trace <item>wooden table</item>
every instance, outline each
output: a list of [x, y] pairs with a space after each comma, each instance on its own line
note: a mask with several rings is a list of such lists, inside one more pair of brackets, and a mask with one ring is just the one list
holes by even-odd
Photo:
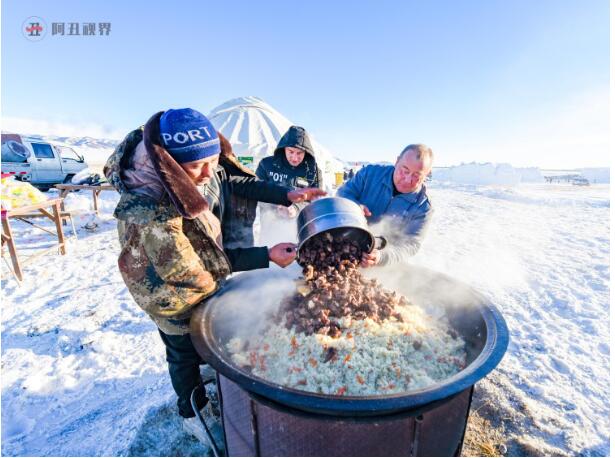
[[[64, 198], [69, 192], [77, 190], [91, 190], [93, 197], [94, 209], [97, 216], [99, 214], [98, 201], [98, 197], [101, 191], [115, 191], [116, 189], [112, 186], [107, 184], [105, 185], [83, 185], [63, 184], [59, 184], [54, 187], [60, 190], [60, 198]], [[62, 209], [64, 212], [64, 206], [62, 203]]]
[[[64, 200], [60, 198], [55, 198], [39, 203], [2, 211], [2, 229], [1, 240], [3, 249], [6, 242], [8, 247], [13, 267], [13, 272], [20, 283], [23, 279], [22, 266], [33, 261], [36, 258], [58, 248], [61, 255], [66, 255], [65, 240], [62, 228], [61, 213], [61, 206]], [[35, 255], [30, 256], [24, 263], [20, 262], [10, 222], [11, 218], [21, 220], [35, 227], [51, 234], [57, 237], [58, 243], [52, 247], [42, 250]], [[56, 233], [31, 222], [27, 219], [34, 216], [38, 217], [42, 216], [47, 217], [55, 223]]]

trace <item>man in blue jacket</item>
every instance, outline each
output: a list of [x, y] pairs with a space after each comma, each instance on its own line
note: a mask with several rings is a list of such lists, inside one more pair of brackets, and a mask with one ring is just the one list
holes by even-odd
[[362, 168], [353, 178], [348, 180], [337, 192], [337, 196], [350, 199], [361, 205], [370, 224], [382, 222], [387, 226], [386, 234], [388, 241], [387, 246], [381, 250], [375, 250], [363, 256], [362, 266], [387, 265], [406, 261], [417, 253], [423, 240], [433, 212], [432, 206], [426, 192], [424, 182], [431, 170], [433, 159], [432, 150], [423, 144], [412, 144], [403, 149], [397, 160], [395, 166], [369, 165]]

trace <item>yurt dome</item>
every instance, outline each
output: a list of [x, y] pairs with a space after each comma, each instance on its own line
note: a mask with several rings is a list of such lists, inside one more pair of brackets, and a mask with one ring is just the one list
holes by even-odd
[[[216, 128], [229, 140], [235, 153], [244, 164], [255, 170], [262, 158], [272, 154], [280, 138], [293, 123], [272, 107], [258, 97], [248, 96], [230, 100], [213, 109], [207, 116]], [[309, 134], [319, 168], [321, 169], [326, 187], [331, 188], [335, 182], [335, 172], [343, 172], [343, 163], [335, 158], [329, 151], [314, 139], [309, 125], [303, 125]]]

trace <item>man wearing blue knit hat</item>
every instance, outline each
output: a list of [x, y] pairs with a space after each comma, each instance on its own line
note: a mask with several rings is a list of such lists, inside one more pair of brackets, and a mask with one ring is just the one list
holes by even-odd
[[113, 215], [118, 219], [118, 230], [121, 249], [118, 262], [120, 272], [135, 301], [155, 322], [165, 345], [171, 382], [178, 397], [178, 408], [186, 430], [207, 444], [190, 403], [190, 395], [195, 390], [197, 405], [201, 410], [208, 402], [201, 384], [199, 365], [203, 362], [193, 346], [189, 335], [189, 324], [193, 309], [216, 292], [225, 278], [233, 272], [268, 267], [270, 260], [283, 268], [292, 263], [296, 255], [294, 243], [282, 243], [272, 247], [226, 248], [222, 246], [221, 220], [224, 216], [221, 205], [210, 206], [203, 193], [203, 186], [213, 181], [221, 191], [220, 199], [230, 201], [229, 193], [280, 205], [309, 200], [324, 194], [321, 190], [311, 188], [294, 191], [288, 188], [262, 182], [255, 178], [235, 177], [219, 173], [218, 162], [221, 150], [220, 137], [208, 119], [197, 111], [188, 108], [157, 113], [142, 128], [131, 132], [116, 149], [107, 162], [104, 172], [108, 180], [122, 195]]

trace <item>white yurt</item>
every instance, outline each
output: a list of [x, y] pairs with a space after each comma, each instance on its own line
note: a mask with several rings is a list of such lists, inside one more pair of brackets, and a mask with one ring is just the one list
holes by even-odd
[[[280, 138], [293, 123], [272, 107], [258, 97], [248, 96], [230, 100], [213, 109], [207, 116], [218, 130], [230, 141], [234, 152], [245, 165], [255, 170], [262, 158], [272, 154]], [[335, 183], [335, 172], [344, 172], [343, 162], [334, 158], [332, 154], [315, 139], [311, 132], [309, 125], [303, 125], [310, 137], [318, 165], [322, 172], [326, 189], [332, 189]]]

